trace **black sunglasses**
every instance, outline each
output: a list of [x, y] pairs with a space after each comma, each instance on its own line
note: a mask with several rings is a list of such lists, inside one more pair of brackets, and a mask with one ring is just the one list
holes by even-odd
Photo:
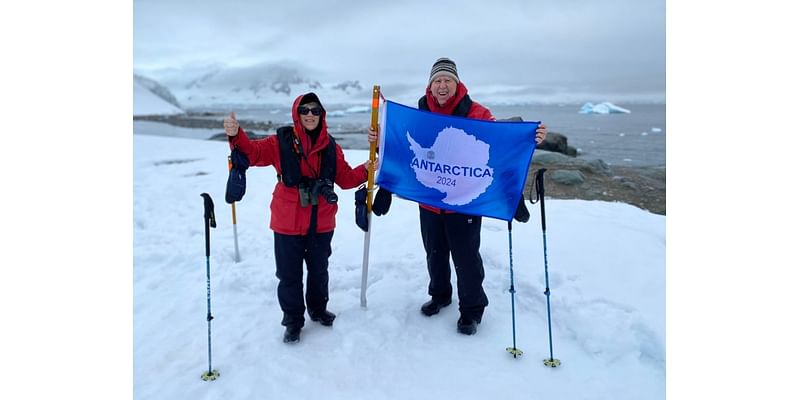
[[303, 106], [299, 106], [301, 107], [298, 107], [298, 111], [299, 115], [306, 115], [309, 111], [313, 114], [311, 115], [317, 116], [321, 115], [322, 111], [322, 109], [318, 107], [311, 108]]

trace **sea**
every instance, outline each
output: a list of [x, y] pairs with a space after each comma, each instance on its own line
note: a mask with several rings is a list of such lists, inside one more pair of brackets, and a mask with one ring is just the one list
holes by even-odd
[[[547, 126], [549, 131], [564, 134], [568, 139], [568, 144], [578, 150], [578, 157], [589, 159], [600, 159], [612, 166], [653, 167], [666, 167], [666, 104], [636, 104], [614, 103], [631, 113], [605, 114], [579, 114], [582, 104], [548, 104], [514, 105], [484, 103], [498, 120], [518, 116], [527, 121], [541, 121]], [[330, 131], [344, 148], [368, 148], [364, 132], [370, 122], [369, 108], [365, 107], [326, 105], [328, 127]], [[291, 118], [288, 108], [262, 107], [250, 105], [233, 108], [239, 120], [245, 120], [290, 124]], [[207, 112], [219, 115], [225, 115], [231, 108], [206, 107], [191, 110], [195, 112]], [[135, 121], [134, 128], [144, 131], [144, 124], [157, 124], [152, 122]]]
[[513, 105], [509, 106], [499, 105], [489, 107], [497, 119], [520, 115], [524, 120], [542, 121], [551, 132], [557, 132], [567, 136], [569, 145], [577, 149], [580, 157], [590, 159], [601, 159], [610, 165], [627, 166], [666, 166], [666, 104], [615, 104], [630, 111], [630, 113], [608, 114], [579, 114], [581, 104], [566, 104], [564, 105], [533, 105], [525, 106]]

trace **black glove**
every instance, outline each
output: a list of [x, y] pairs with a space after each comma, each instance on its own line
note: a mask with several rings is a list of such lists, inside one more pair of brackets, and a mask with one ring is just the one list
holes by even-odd
[[249, 166], [249, 162], [245, 154], [237, 149], [233, 149], [231, 152], [231, 159], [232, 167], [229, 172], [229, 176], [227, 181], [225, 197], [226, 202], [230, 204], [241, 200], [245, 194], [246, 188], [246, 178], [245, 171]]
[[358, 227], [361, 228], [364, 232], [368, 232], [367, 210], [367, 206], [366, 202], [367, 196], [367, 188], [363, 185], [355, 192], [355, 221]]
[[392, 193], [388, 190], [381, 187], [378, 191], [373, 202], [372, 211], [375, 215], [379, 216], [387, 214], [389, 210], [391, 203], [392, 197]]
[[524, 196], [521, 196], [517, 209], [513, 218], [518, 221], [524, 223], [528, 222], [530, 215], [528, 210], [525, 204]]

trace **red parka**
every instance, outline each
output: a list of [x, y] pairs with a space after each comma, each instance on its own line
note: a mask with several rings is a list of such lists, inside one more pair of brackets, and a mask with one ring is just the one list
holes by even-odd
[[[428, 108], [431, 112], [448, 115], [452, 115], [453, 111], [462, 99], [467, 95], [468, 91], [466, 87], [463, 83], [459, 82], [457, 87], [455, 96], [451, 97], [445, 104], [440, 106], [431, 91], [430, 84], [427, 88], [425, 97]], [[465, 117], [473, 119], [494, 121], [495, 119], [490, 110], [473, 100], [471, 105]], [[436, 213], [440, 213], [442, 209], [421, 203], [419, 203], [420, 207]], [[447, 213], [452, 213], [452, 211], [444, 211]]]
[[[307, 235], [310, 226], [312, 206], [301, 207], [298, 188], [285, 186], [281, 181], [275, 186], [270, 207], [271, 211], [270, 229], [278, 233], [288, 235]], [[238, 135], [229, 138], [230, 148], [237, 148], [246, 154], [251, 166], [273, 166], [278, 174], [281, 174], [280, 150], [277, 135], [258, 140], [250, 140], [240, 126]], [[309, 162], [300, 162], [302, 176], [314, 177], [308, 164], [312, 165], [316, 171], [320, 171], [322, 156], [330, 141], [327, 129], [324, 109], [320, 117], [321, 130], [312, 147], [311, 140], [301, 122], [297, 109], [304, 94], [295, 99], [292, 109], [292, 116], [295, 133], [299, 138], [304, 149]], [[367, 180], [367, 169], [363, 164], [352, 169], [345, 159], [342, 148], [336, 143], [336, 170], [335, 183], [343, 189], [354, 188]], [[332, 232], [335, 227], [335, 216], [339, 205], [326, 202], [320, 195], [318, 199], [317, 233]]]

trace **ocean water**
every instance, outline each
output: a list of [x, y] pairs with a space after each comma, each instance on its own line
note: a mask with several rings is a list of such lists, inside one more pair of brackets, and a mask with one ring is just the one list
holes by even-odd
[[[579, 114], [582, 104], [516, 105], [485, 104], [498, 119], [520, 116], [525, 120], [539, 120], [546, 124], [550, 132], [557, 132], [567, 136], [569, 145], [577, 148], [581, 158], [600, 159], [611, 165], [624, 166], [666, 166], [666, 104], [634, 104], [616, 103], [621, 107], [630, 110], [631, 114]], [[363, 134], [370, 122], [370, 113], [348, 106], [326, 105], [328, 126], [343, 147], [356, 148], [367, 148], [366, 140]], [[270, 121], [281, 124], [291, 124], [289, 108], [257, 107], [250, 106], [236, 109], [239, 120]], [[231, 111], [209, 108], [200, 111], [225, 112]]]
[[632, 166], [666, 166], [666, 104], [616, 104], [621, 107], [630, 110], [631, 114], [579, 114], [580, 104], [567, 105], [489, 106], [496, 118], [505, 118], [518, 115], [525, 120], [539, 120], [546, 124], [550, 131], [567, 135], [569, 145], [579, 149], [579, 156], [586, 158], [599, 158], [611, 165]]

